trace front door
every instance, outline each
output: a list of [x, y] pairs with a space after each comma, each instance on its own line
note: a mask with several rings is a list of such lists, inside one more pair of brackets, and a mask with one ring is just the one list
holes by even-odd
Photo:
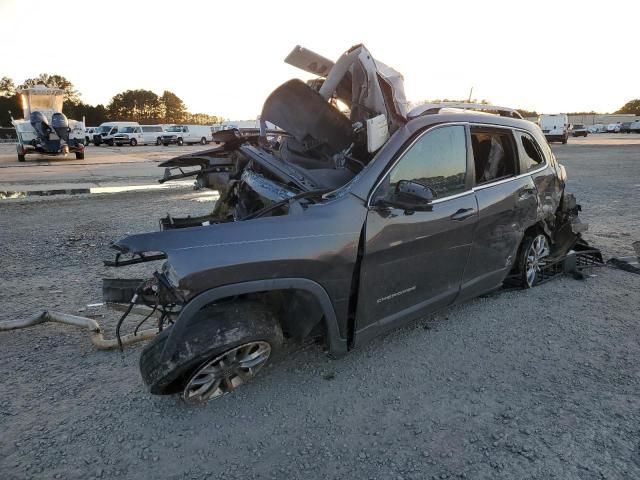
[[[415, 139], [385, 176], [371, 197], [366, 223], [364, 254], [361, 269], [357, 312], [355, 342], [359, 344], [397, 325], [452, 302], [457, 295], [468, 256], [477, 219], [477, 205], [469, 175], [466, 131], [463, 125], [450, 125], [428, 130]], [[398, 185], [408, 181], [428, 187], [433, 194], [433, 199], [413, 208], [398, 203]]]

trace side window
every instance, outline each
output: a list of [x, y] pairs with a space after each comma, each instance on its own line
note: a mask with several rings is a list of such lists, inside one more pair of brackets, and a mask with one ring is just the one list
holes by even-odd
[[530, 172], [542, 166], [545, 162], [543, 154], [541, 149], [533, 137], [525, 133], [518, 133], [521, 149], [521, 160], [523, 172]]
[[142, 128], [139, 127], [135, 128], [134, 133], [141, 133], [141, 129]]
[[512, 133], [508, 130], [492, 128], [471, 127], [471, 134], [472, 146], [474, 155], [475, 179], [477, 184], [483, 184], [510, 177], [518, 174], [518, 170]]
[[402, 157], [389, 173], [381, 187], [386, 190], [379, 193], [384, 196], [394, 193], [400, 180], [412, 181], [431, 188], [437, 198], [447, 197], [465, 191], [466, 164], [467, 160], [465, 127], [461, 126], [451, 126], [438, 128], [423, 135], [404, 153]]

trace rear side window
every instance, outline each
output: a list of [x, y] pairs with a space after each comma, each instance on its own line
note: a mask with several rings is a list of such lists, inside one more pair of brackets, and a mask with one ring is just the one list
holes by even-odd
[[530, 172], [539, 168], [544, 164], [544, 156], [540, 147], [533, 137], [527, 133], [518, 133], [518, 137], [520, 138], [520, 151], [522, 172]]
[[414, 181], [429, 187], [437, 194], [437, 199], [465, 191], [466, 165], [466, 135], [464, 126], [449, 126], [438, 128], [426, 133], [415, 142], [405, 153], [389, 174], [390, 191], [394, 191], [399, 180], [407, 180]]
[[518, 169], [515, 152], [513, 136], [510, 130], [491, 128], [471, 127], [471, 138], [474, 157], [475, 175], [477, 184], [483, 184], [507, 178], [518, 174]]

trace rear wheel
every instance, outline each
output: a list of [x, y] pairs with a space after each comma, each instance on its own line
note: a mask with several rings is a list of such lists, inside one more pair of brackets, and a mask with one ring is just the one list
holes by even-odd
[[108, 146], [112, 146], [114, 145], [114, 141], [112, 140], [107, 140], [106, 143]]
[[25, 162], [26, 160], [26, 158], [24, 154], [20, 154], [16, 155], [18, 156], [18, 161], [21, 162]]
[[202, 145], [206, 145], [207, 141], [205, 137], [202, 137], [200, 142]]
[[137, 140], [134, 138], [132, 138], [129, 143], [130, 143], [131, 146], [136, 146], [137, 144]]
[[151, 392], [155, 394], [181, 393], [184, 400], [189, 403], [202, 403], [229, 393], [248, 381], [265, 365], [282, 342], [282, 332], [275, 316], [268, 308], [257, 302], [235, 302], [209, 306], [197, 313], [190, 321], [187, 333], [180, 340], [169, 361], [163, 362], [161, 356], [172, 329], [165, 330], [146, 346], [140, 357], [140, 371]]
[[79, 160], [83, 160], [85, 158], [84, 151], [82, 152], [75, 152], [75, 158]]
[[156, 145], [158, 146], [162, 144], [162, 141], [160, 137], [158, 137], [156, 141]]
[[520, 251], [518, 267], [520, 273], [521, 283], [524, 288], [531, 288], [537, 284], [541, 278], [541, 270], [544, 266], [545, 262], [544, 258], [550, 255], [550, 248], [547, 238], [543, 233], [531, 236], [526, 236], [523, 240]]

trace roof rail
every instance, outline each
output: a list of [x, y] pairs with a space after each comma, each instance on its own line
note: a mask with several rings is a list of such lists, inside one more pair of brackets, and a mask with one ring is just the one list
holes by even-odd
[[408, 113], [408, 118], [415, 118], [427, 114], [435, 114], [440, 113], [441, 110], [449, 108], [456, 109], [470, 110], [496, 113], [501, 116], [522, 119], [522, 115], [516, 110], [512, 108], [486, 104], [453, 102], [439, 102], [437, 103], [429, 103], [417, 106]]

